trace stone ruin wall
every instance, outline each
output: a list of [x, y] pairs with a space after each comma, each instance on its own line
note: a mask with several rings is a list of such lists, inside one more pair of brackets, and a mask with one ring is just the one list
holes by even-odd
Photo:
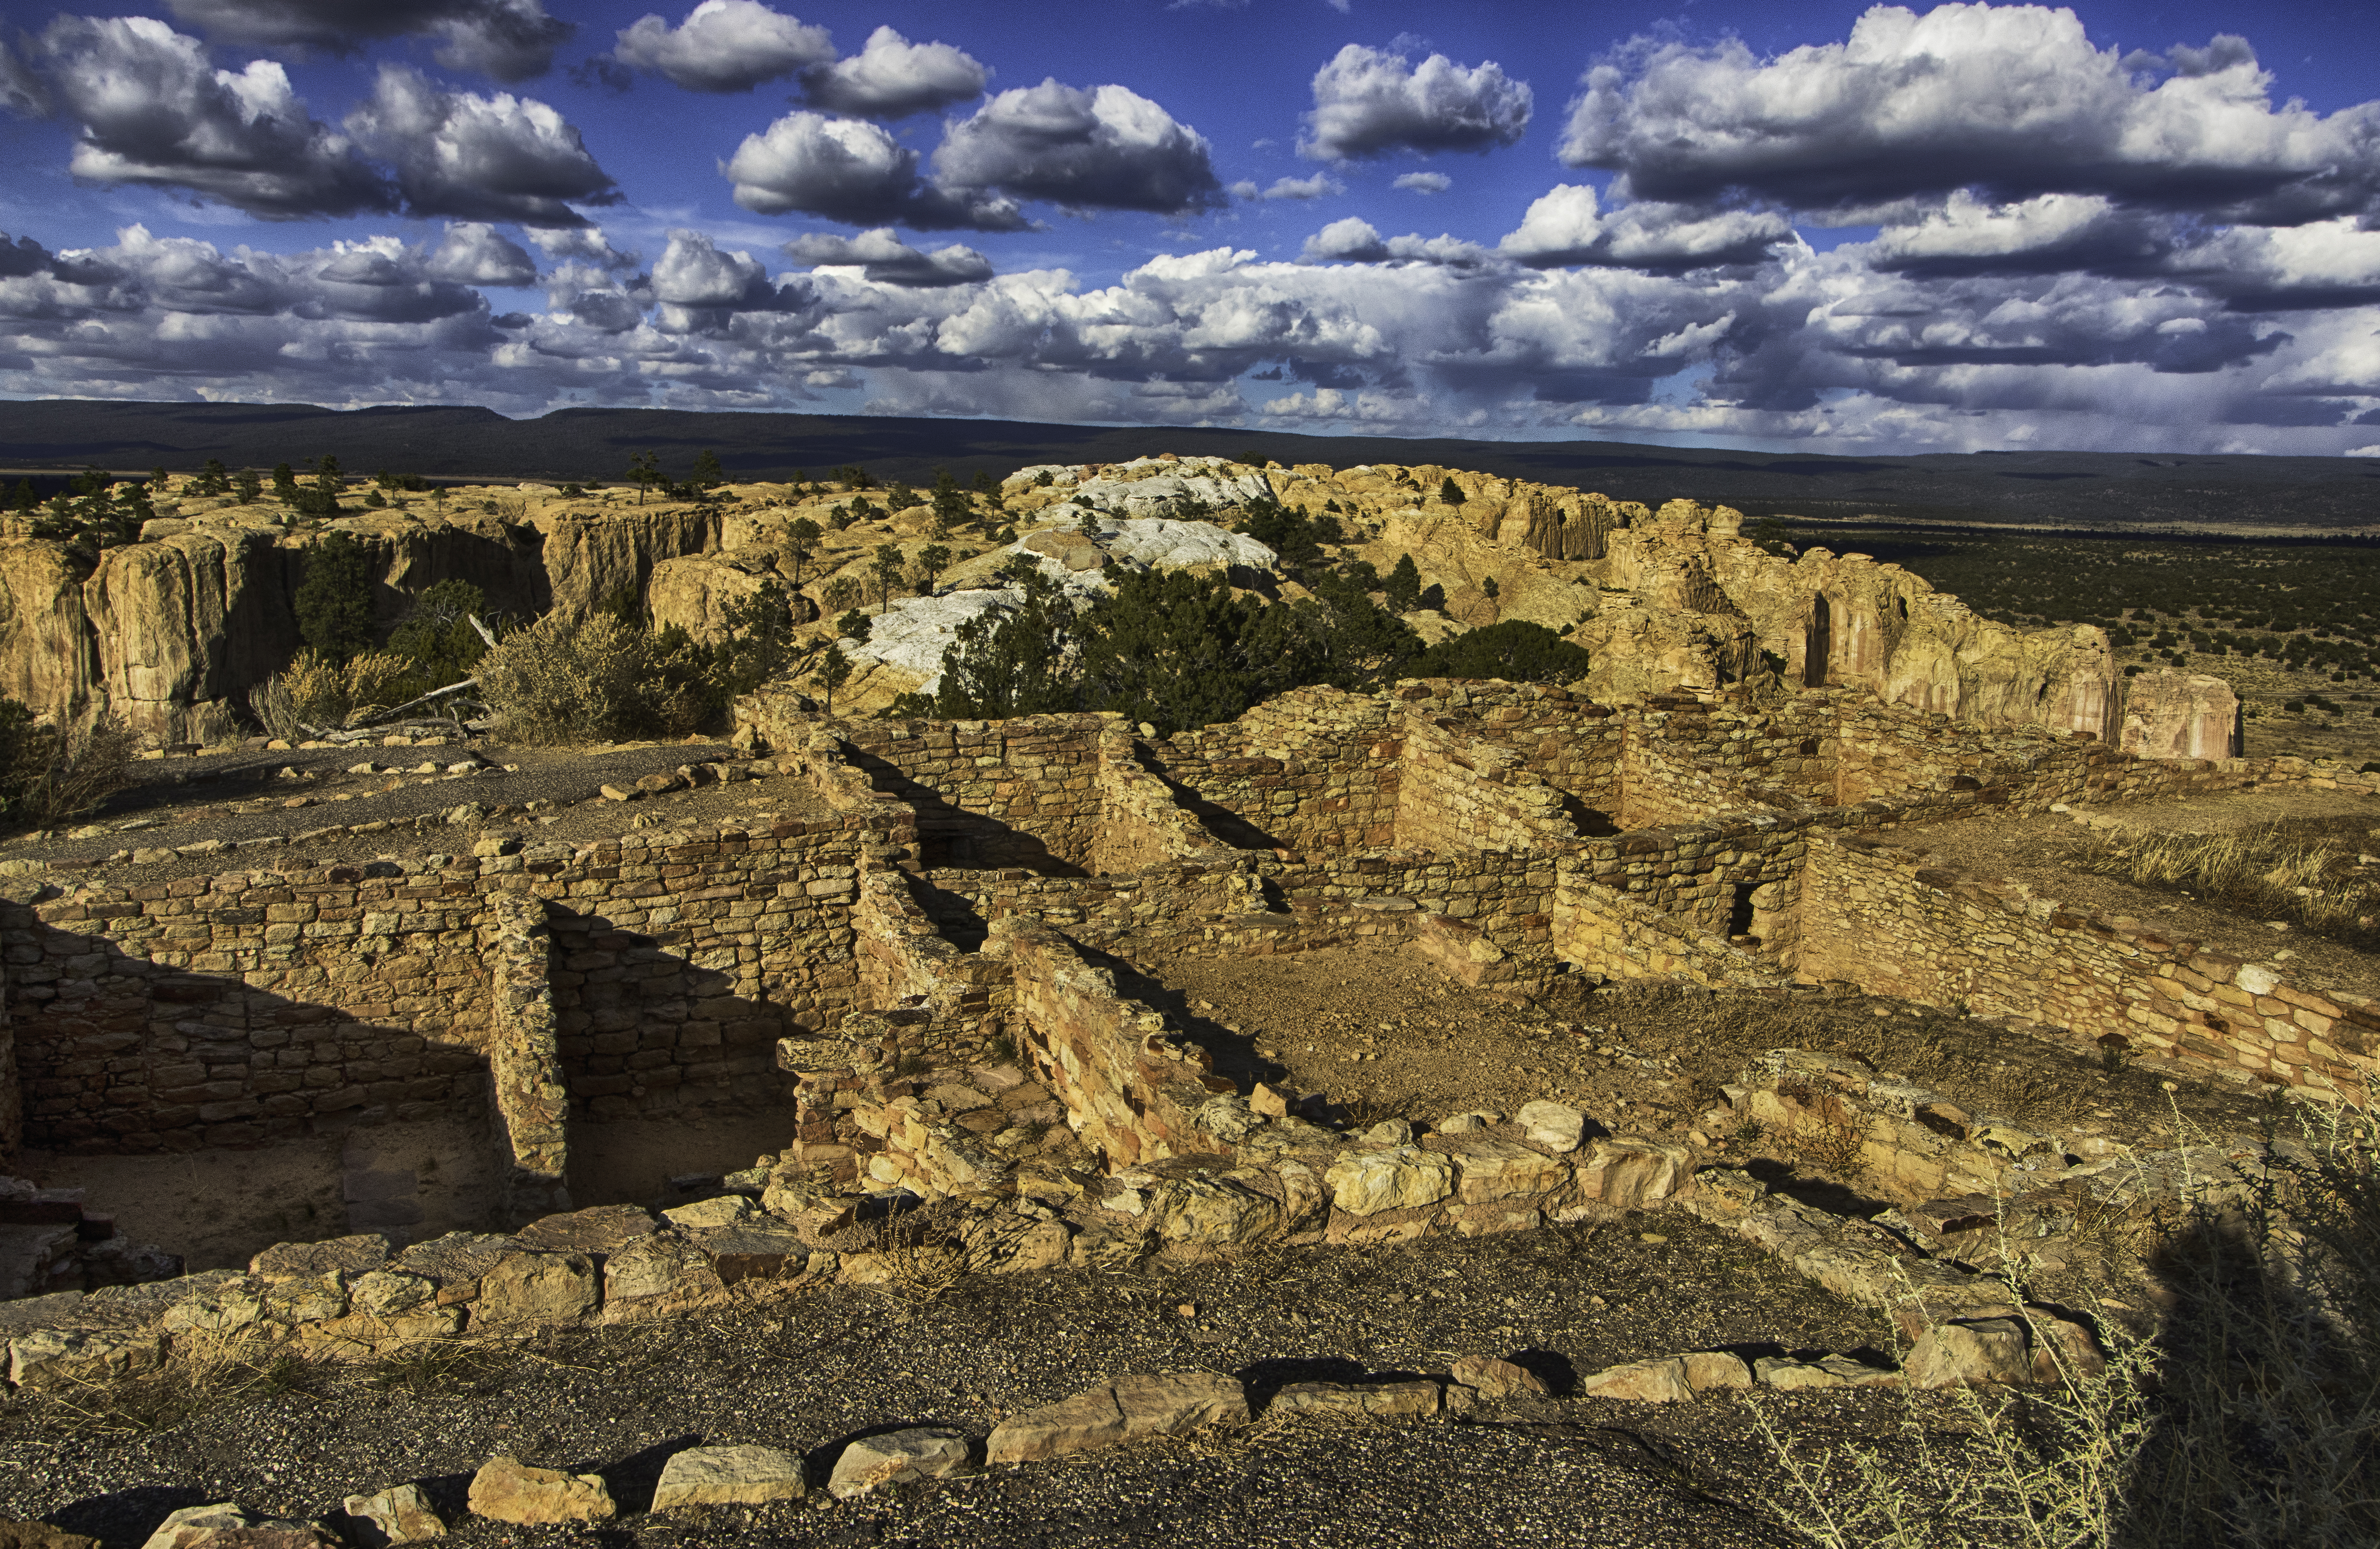
[[1796, 966], [1805, 978], [1854, 982], [1866, 991], [1939, 1006], [1964, 1005], [1985, 1015], [2021, 1019], [2082, 1045], [2274, 1086], [2333, 1096], [2358, 1094], [2380, 1064], [2380, 1002], [2337, 989], [2319, 992], [2289, 983], [2270, 968], [2168, 936], [2134, 920], [2075, 913], [2013, 884], [1989, 882], [1926, 863], [1926, 856], [1857, 835], [1818, 838], [1812, 847], [1800, 894], [1804, 937]]
[[426, 1118], [480, 1100], [492, 1036], [490, 935], [499, 928], [499, 901], [516, 896], [548, 905], [552, 1014], [558, 1055], [579, 1117], [625, 1118], [703, 1104], [769, 1104], [779, 1099], [771, 1050], [788, 1031], [823, 1029], [852, 1004], [858, 984], [851, 915], [862, 846], [910, 842], [905, 821], [857, 814], [672, 843], [631, 834], [578, 850], [453, 858], [442, 871], [407, 872], [393, 862], [285, 873], [237, 872], [130, 887], [13, 884], [18, 897], [0, 907], [15, 1062], [23, 1094], [24, 1144], [45, 1149], [142, 1152], [260, 1144], [305, 1135], [316, 1120]]

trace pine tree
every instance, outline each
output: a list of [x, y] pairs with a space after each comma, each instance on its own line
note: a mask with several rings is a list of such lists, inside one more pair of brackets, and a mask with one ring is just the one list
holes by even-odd
[[307, 550], [302, 580], [292, 601], [300, 633], [309, 644], [330, 658], [341, 662], [371, 647], [375, 638], [373, 599], [374, 583], [369, 550], [343, 532], [334, 531]]
[[690, 482], [698, 488], [707, 490], [719, 487], [728, 481], [715, 451], [706, 449], [698, 455], [694, 465]]
[[1415, 611], [1420, 604], [1422, 587], [1418, 570], [1409, 554], [1402, 555], [1383, 585], [1390, 610], [1400, 615]]
[[819, 666], [813, 673], [813, 679], [825, 689], [826, 714], [832, 714], [834, 694], [853, 676], [853, 664], [837, 644], [830, 644]]
[[1464, 503], [1466, 498], [1462, 489], [1450, 475], [1443, 480], [1439, 496], [1442, 503], [1451, 506], [1459, 506]]

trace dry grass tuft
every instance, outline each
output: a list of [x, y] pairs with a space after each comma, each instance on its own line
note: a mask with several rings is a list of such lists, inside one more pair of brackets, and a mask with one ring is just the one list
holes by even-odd
[[2221, 901], [2265, 918], [2286, 919], [2312, 931], [2359, 945], [2380, 945], [2380, 870], [2358, 859], [2370, 848], [2370, 835], [2359, 825], [2350, 833], [2326, 821], [2277, 823], [2213, 835], [2152, 834], [2107, 842], [2085, 852], [2085, 868], [2144, 886], [2174, 888]]

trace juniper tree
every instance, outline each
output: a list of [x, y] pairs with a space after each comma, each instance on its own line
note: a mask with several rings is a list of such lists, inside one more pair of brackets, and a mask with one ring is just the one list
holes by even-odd
[[294, 596], [293, 607], [301, 635], [312, 648], [340, 663], [371, 646], [374, 640], [373, 579], [369, 551], [344, 532], [334, 531], [306, 550], [303, 578]]
[[1392, 612], [1402, 614], [1415, 611], [1420, 605], [1422, 586], [1417, 567], [1409, 555], [1402, 555], [1384, 584], [1388, 605]]

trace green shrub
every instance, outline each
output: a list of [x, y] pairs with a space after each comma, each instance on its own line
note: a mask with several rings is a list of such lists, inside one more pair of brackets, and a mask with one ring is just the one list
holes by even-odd
[[1417, 677], [1499, 678], [1516, 683], [1571, 682], [1585, 677], [1591, 663], [1590, 653], [1543, 626], [1521, 620], [1508, 620], [1448, 639], [1425, 652], [1402, 668], [1403, 676]]
[[528, 742], [559, 743], [622, 739], [653, 733], [664, 716], [650, 686], [655, 666], [652, 638], [606, 612], [575, 621], [554, 613], [502, 640], [480, 664], [480, 692], [507, 736]]

